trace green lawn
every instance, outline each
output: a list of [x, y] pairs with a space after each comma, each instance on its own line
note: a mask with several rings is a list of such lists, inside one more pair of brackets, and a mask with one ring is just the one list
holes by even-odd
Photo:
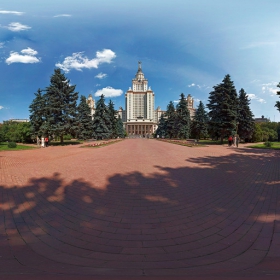
[[8, 148], [8, 143], [4, 142], [1, 142], [0, 145], [0, 151], [11, 151], [24, 150], [28, 150], [36, 148], [34, 145], [34, 147], [32, 146], [28, 146], [17, 144], [17, 147], [15, 148]]
[[272, 143], [272, 147], [267, 147], [262, 143], [257, 143], [259, 144], [248, 146], [251, 148], [266, 149], [276, 149], [276, 150], [280, 149], [280, 142], [270, 142]]

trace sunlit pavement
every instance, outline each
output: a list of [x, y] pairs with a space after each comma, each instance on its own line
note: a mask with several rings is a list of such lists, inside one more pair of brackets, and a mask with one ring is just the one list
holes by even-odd
[[258, 150], [246, 148], [242, 145], [238, 148], [223, 146], [197, 147], [192, 148], [146, 139], [130, 139], [100, 148], [81, 148], [77, 146], [53, 147], [24, 151], [0, 151], [0, 279], [132, 279], [140, 277], [147, 279], [280, 279], [280, 151]]

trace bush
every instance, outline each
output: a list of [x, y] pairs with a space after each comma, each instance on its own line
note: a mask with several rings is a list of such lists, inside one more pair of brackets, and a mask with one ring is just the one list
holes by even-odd
[[272, 147], [273, 143], [269, 142], [271, 141], [266, 141], [264, 144], [265, 146], [269, 148], [270, 147]]
[[14, 142], [8, 142], [8, 148], [16, 148], [17, 146], [18, 145]]

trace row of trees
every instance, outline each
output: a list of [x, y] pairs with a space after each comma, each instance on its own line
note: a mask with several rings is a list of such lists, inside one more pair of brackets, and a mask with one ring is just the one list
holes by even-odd
[[79, 105], [77, 105], [78, 96], [78, 92], [75, 91], [75, 85], [71, 85], [69, 80], [64, 76], [60, 69], [55, 69], [50, 81], [50, 85], [44, 90], [38, 89], [34, 99], [29, 107], [30, 111], [31, 134], [35, 137], [47, 136], [52, 137], [60, 137], [60, 141], [63, 142], [63, 137], [68, 134], [81, 139], [97, 138], [98, 139], [106, 139], [120, 137], [124, 137], [124, 133], [122, 120], [116, 117], [116, 113], [113, 102], [110, 100], [108, 106], [106, 106], [104, 96], [101, 96], [99, 101], [97, 102], [94, 117], [92, 120], [90, 109], [85, 96], [81, 96]]
[[255, 126], [254, 123], [253, 115], [250, 108], [250, 101], [244, 89], [240, 89], [238, 97], [233, 81], [230, 80], [230, 75], [226, 75], [222, 82], [216, 86], [213, 87], [214, 90], [209, 94], [209, 103], [206, 105], [210, 112], [206, 112], [204, 105], [200, 100], [200, 102], [195, 115], [192, 121], [190, 119], [190, 115], [184, 94], [182, 94], [179, 102], [175, 109], [173, 102], [168, 103], [166, 114], [161, 117], [156, 134], [162, 137], [188, 139], [190, 136], [199, 139], [209, 137], [216, 139], [220, 138], [222, 143], [224, 138], [238, 133], [240, 137], [246, 140], [252, 139]]

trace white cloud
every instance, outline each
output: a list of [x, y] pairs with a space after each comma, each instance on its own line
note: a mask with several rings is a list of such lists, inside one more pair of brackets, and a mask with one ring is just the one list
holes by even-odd
[[88, 59], [85, 55], [84, 57], [82, 52], [73, 53], [72, 56], [69, 56], [64, 59], [63, 63], [56, 63], [55, 66], [60, 68], [66, 72], [66, 73], [73, 69], [80, 71], [84, 68], [89, 69], [94, 68], [98, 68], [99, 65], [103, 63], [111, 63], [112, 61], [116, 56], [116, 55], [112, 50], [108, 49], [104, 49], [103, 51], [97, 51], [96, 53], [96, 57], [92, 59]]
[[272, 82], [268, 83], [262, 84], [262, 92], [265, 93], [270, 93], [271, 96], [273, 96], [277, 94], [277, 88], [276, 90], [277, 84], [277, 82]]
[[258, 97], [254, 94], [247, 94], [249, 99], [251, 100], [255, 100], [261, 103], [265, 103], [267, 102], [263, 99]]
[[6, 62], [8, 65], [12, 63], [37, 63], [41, 60], [34, 56], [38, 53], [38, 52], [28, 47], [27, 49], [23, 49], [21, 52], [22, 54], [17, 53], [19, 52], [10, 52], [10, 57], [6, 59]]
[[194, 99], [195, 102], [200, 102], [202, 100], [195, 98], [197, 99]]
[[102, 79], [108, 76], [107, 75], [107, 74], [101, 72], [95, 76], [95, 78]]
[[0, 42], [0, 48], [3, 48], [4, 46], [4, 42]]
[[256, 95], [254, 94], [248, 94], [246, 95], [250, 98], [248, 99], [254, 100], [252, 99], [257, 99]]
[[179, 103], [179, 100], [174, 100], [173, 103]]
[[55, 17], [70, 17], [73, 15], [67, 14], [59, 14], [57, 15], [53, 16]]
[[4, 107], [0, 105], [0, 110], [4, 108]]
[[24, 13], [22, 12], [14, 11], [0, 10], [0, 14], [10, 14], [21, 15]]
[[189, 85], [187, 86], [189, 87], [194, 87], [196, 85], [193, 83]]
[[7, 26], [3, 26], [1, 27], [11, 30], [9, 31], [17, 32], [27, 30], [32, 28], [26, 25], [24, 25], [18, 22], [14, 22], [12, 23], [11, 23]]
[[32, 49], [28, 47], [27, 49], [23, 49], [21, 52], [21, 53], [34, 56], [38, 54], [38, 52], [37, 51]]
[[102, 94], [106, 97], [114, 97], [121, 96], [123, 93], [124, 92], [120, 89], [115, 89], [111, 87], [108, 86], [108, 87], [98, 90], [97, 91], [95, 94], [95, 96], [101, 96]]

